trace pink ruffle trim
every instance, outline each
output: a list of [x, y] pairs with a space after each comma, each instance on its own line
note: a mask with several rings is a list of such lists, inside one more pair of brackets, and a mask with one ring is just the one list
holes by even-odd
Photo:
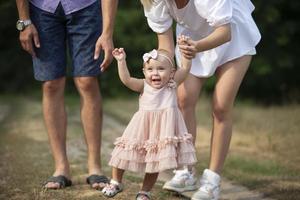
[[136, 172], [140, 172], [153, 173], [175, 168], [186, 165], [191, 165], [197, 162], [194, 146], [192, 144], [192, 138], [191, 134], [186, 133], [183, 137], [168, 137], [158, 141], [149, 140], [145, 142], [140, 142], [135, 140], [131, 140], [125, 139], [121, 137], [117, 138], [114, 144], [116, 145], [111, 155], [111, 159], [109, 165], [122, 169]]

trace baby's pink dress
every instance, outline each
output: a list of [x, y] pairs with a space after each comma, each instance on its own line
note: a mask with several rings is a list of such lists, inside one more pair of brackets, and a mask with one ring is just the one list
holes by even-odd
[[135, 113], [121, 137], [117, 138], [115, 143], [115, 147], [111, 155], [111, 159], [108, 165], [118, 168], [135, 172], [139, 172], [154, 173], [169, 169], [175, 169], [175, 168], [196, 163], [195, 149], [192, 143], [192, 135], [188, 133], [183, 117], [178, 107], [177, 103], [176, 88], [167, 86], [160, 89], [156, 89], [152, 87], [144, 81], [144, 88], [139, 100], [139, 110]]

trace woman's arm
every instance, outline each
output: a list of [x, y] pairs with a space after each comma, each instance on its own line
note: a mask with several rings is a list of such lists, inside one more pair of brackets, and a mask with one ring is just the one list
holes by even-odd
[[201, 52], [212, 49], [221, 45], [231, 40], [231, 29], [230, 24], [226, 24], [216, 28], [211, 34], [204, 38], [200, 40], [196, 41], [191, 40], [190, 38], [187, 43], [187, 44], [178, 45], [182, 54], [189, 58], [193, 58], [194, 57], [196, 53]]
[[143, 85], [144, 83], [142, 79], [139, 79], [131, 77], [131, 76], [128, 69], [126, 61], [126, 56], [125, 52], [123, 48], [118, 49], [117, 47], [116, 49], [114, 49], [112, 53], [116, 60], [117, 60], [118, 70], [119, 77], [123, 84], [129, 88], [134, 91], [141, 92], [143, 89]]
[[175, 50], [174, 44], [174, 40], [172, 27], [170, 27], [166, 32], [162, 33], [157, 33], [158, 41], [158, 49], [163, 49], [167, 51], [171, 54], [172, 58], [174, 55], [174, 48]]

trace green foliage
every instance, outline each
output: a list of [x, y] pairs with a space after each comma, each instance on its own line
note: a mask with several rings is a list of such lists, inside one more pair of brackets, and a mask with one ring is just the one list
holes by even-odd
[[[298, 12], [300, 9], [300, 2], [289, 0], [267, 0], [263, 1], [253, 0], [256, 9], [253, 15], [257, 23], [262, 35], [262, 39], [260, 43], [257, 47], [257, 55], [255, 56], [239, 92], [239, 97], [252, 99], [260, 102], [271, 103], [294, 102], [300, 102], [300, 90], [299, 86], [300, 80], [300, 72], [298, 55], [300, 55], [299, 48], [299, 36], [300, 22]], [[14, 26], [17, 19], [17, 14], [15, 1], [0, 1], [0, 13], [2, 21], [0, 25], [0, 58], [1, 62], [0, 73], [0, 92], [18, 92], [26, 89], [30, 89], [39, 85], [33, 78], [31, 59], [29, 55], [21, 49], [18, 39], [18, 34]], [[114, 36], [115, 47], [124, 47], [126, 51], [128, 64], [131, 74], [138, 77], [142, 77], [142, 72], [141, 70], [143, 53], [157, 47], [157, 43], [156, 36], [148, 26], [140, 2], [138, 1], [120, 1], [116, 20]], [[105, 95], [117, 95], [131, 93], [120, 83], [117, 73], [116, 63], [114, 62], [110, 67], [108, 72], [104, 73], [101, 79], [102, 90]], [[214, 79], [210, 79], [205, 86], [205, 90], [210, 93], [213, 89], [214, 85]]]
[[[143, 65], [142, 57], [143, 53], [147, 52], [156, 47], [157, 41], [156, 36], [147, 25], [146, 19], [144, 16], [142, 7], [138, 0], [133, 4], [132, 2], [130, 6], [121, 2], [117, 15], [117, 19], [115, 24], [114, 39], [114, 43], [115, 47], [122, 47], [125, 49], [127, 57], [126, 58], [128, 66], [130, 72], [133, 76], [142, 78], [142, 63]], [[116, 62], [113, 62], [108, 71], [108, 73], [104, 73], [101, 80], [101, 84], [103, 89], [106, 94], [111, 95], [116, 95], [133, 93], [127, 89], [123, 85], [120, 81], [118, 76]]]
[[241, 95], [262, 101], [267, 103], [278, 102], [300, 102], [300, 90], [299, 86], [300, 80], [300, 69], [299, 67], [300, 63], [298, 58], [300, 54], [299, 42], [300, 22], [299, 17], [300, 3], [299, 1], [271, 0], [261, 1], [255, 0], [254, 3], [256, 7], [254, 14], [255, 19], [258, 25], [262, 35], [262, 39], [257, 48], [257, 56], [255, 56], [241, 88]]
[[15, 1], [0, 1], [0, 15], [1, 19], [0, 28], [0, 75], [0, 91], [10, 91], [14, 92], [16, 91], [20, 91], [27, 87], [32, 87], [35, 82], [32, 78], [32, 74], [31, 59], [20, 47], [18, 39], [18, 33], [15, 28], [15, 23], [18, 18], [15, 3]]

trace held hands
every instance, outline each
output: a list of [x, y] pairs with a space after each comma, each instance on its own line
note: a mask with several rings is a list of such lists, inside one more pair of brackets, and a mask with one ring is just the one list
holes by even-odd
[[[187, 66], [191, 65], [191, 59], [195, 57], [193, 56], [189, 56], [185, 54], [185, 53], [180, 50], [181, 54], [181, 65], [183, 66]], [[188, 41], [192, 40], [188, 37], [184, 35], [180, 35], [177, 39], [177, 42], [179, 46], [186, 46], [188, 45]]]
[[123, 48], [115, 48], [112, 52], [113, 57], [118, 61], [124, 61], [126, 58], [126, 54]]
[[40, 45], [38, 33], [34, 25], [32, 24], [29, 25], [29, 26], [24, 29], [24, 30], [20, 32], [19, 38], [22, 48], [30, 54], [32, 55], [30, 56], [36, 57], [36, 54], [34, 50], [34, 46], [39, 49]]
[[[178, 46], [181, 53], [185, 58], [190, 59], [194, 58], [197, 52], [198, 53], [199, 51], [197, 46], [197, 42], [186, 36], [182, 35], [180, 35], [177, 40]], [[180, 39], [181, 41], [178, 40]]]

